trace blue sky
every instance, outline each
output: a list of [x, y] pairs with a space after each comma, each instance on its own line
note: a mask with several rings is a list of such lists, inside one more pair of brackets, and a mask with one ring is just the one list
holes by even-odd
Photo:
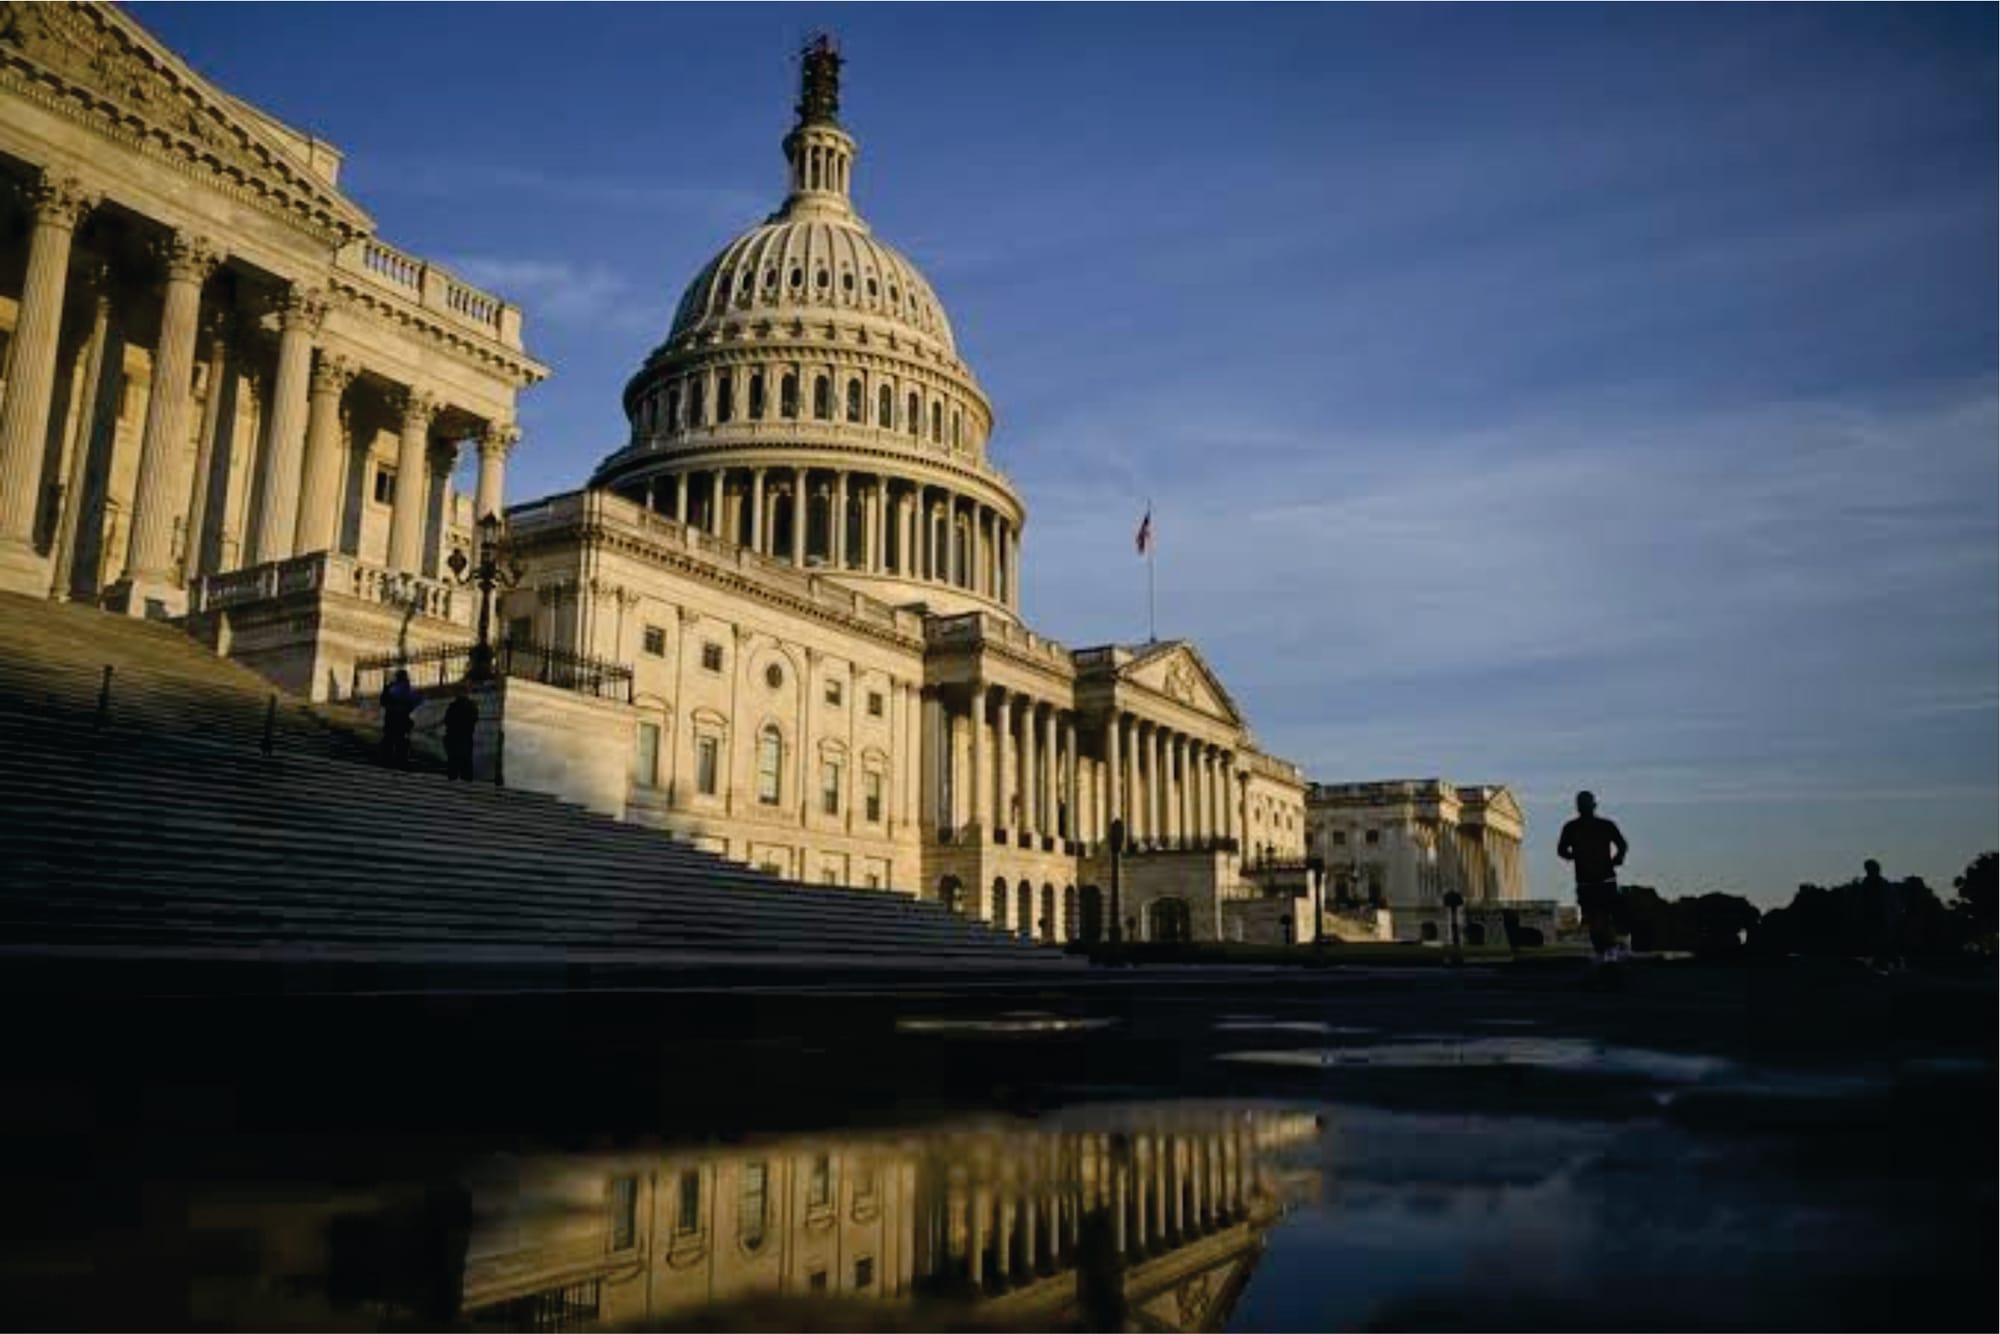
[[1628, 879], [1782, 901], [1798, 881], [1845, 879], [1869, 855], [1939, 886], [1996, 838], [1996, 33], [1993, 7], [1551, 7], [145, 6], [137, 14], [206, 75], [348, 152], [343, 182], [392, 240], [519, 300], [552, 380], [524, 397], [513, 496], [576, 486], [623, 435], [619, 388], [664, 332], [681, 286], [711, 253], [778, 202], [799, 39], [818, 25], [836, 29], [849, 61], [842, 117], [861, 141], [856, 198], [874, 228], [928, 272], [1000, 417], [993, 452], [1029, 501], [1023, 589], [1033, 624], [1075, 646], [1145, 635], [1144, 575], [1131, 536], [1148, 497], [1157, 529], [1160, 632], [1197, 639], [1269, 745], [1325, 779], [1434, 775], [1511, 783], [1528, 803], [1536, 892], [1567, 893], [1553, 838], [1575, 788], [1592, 786], [1635, 843]]

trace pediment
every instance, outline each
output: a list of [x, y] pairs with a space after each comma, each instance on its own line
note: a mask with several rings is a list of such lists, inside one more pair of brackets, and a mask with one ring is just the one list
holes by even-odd
[[264, 116], [251, 114], [239, 102], [201, 77], [121, 10], [104, 3], [44, 4], [5, 0], [0, 3], [0, 79], [9, 89], [88, 125], [112, 139], [243, 192], [292, 220], [342, 239], [374, 231], [366, 213], [321, 177], [295, 146], [274, 132]]
[[1157, 646], [1126, 664], [1119, 674], [1123, 679], [1166, 696], [1193, 710], [1238, 726], [1243, 722], [1240, 713], [1218, 678], [1192, 646], [1184, 642], [1174, 642]]

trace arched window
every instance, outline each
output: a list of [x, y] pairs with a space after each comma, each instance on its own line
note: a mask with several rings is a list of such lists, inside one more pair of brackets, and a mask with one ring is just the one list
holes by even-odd
[[666, 406], [664, 426], [669, 430], [678, 429], [681, 423], [681, 391], [678, 384], [669, 388], [666, 398]]
[[766, 408], [764, 375], [761, 371], [751, 372], [749, 383], [749, 414], [752, 419], [761, 420], [765, 415]]
[[757, 758], [758, 801], [763, 805], [774, 806], [780, 804], [784, 744], [780, 733], [775, 725], [765, 727], [759, 736]]
[[705, 423], [704, 385], [701, 380], [697, 379], [690, 382], [688, 394], [688, 426], [695, 427]]
[[1008, 884], [1004, 877], [996, 877], [991, 888], [989, 903], [989, 916], [992, 923], [998, 929], [1005, 930], [1008, 922], [1008, 905], [1009, 901]]
[[919, 396], [914, 392], [908, 395], [907, 404], [907, 424], [909, 432], [912, 436], [920, 436], [922, 428], [922, 414]]
[[717, 389], [716, 417], [718, 422], [728, 422], [733, 418], [734, 398], [734, 383], [732, 375], [725, 373], [718, 378]]
[[886, 384], [880, 387], [878, 399], [877, 425], [886, 428], [892, 428], [894, 424], [894, 400], [892, 388]]
[[860, 379], [851, 379], [848, 383], [846, 395], [846, 420], [851, 423], [859, 423], [863, 416], [863, 389]]
[[931, 406], [931, 436], [934, 444], [941, 444], [943, 439], [942, 412], [941, 404], [933, 402]]
[[962, 423], [960, 411], [954, 410], [951, 420], [951, 442], [954, 449], [962, 447]]
[[796, 374], [786, 373], [781, 380], [781, 400], [780, 407], [781, 415], [786, 418], [796, 418], [799, 414], [799, 383]]
[[813, 417], [820, 420], [830, 420], [832, 415], [830, 380], [824, 375], [819, 375], [814, 378], [813, 393]]

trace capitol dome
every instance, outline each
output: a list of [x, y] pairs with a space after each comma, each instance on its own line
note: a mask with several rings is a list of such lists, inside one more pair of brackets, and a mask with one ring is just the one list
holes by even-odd
[[1026, 512], [1012, 486], [987, 458], [993, 409], [960, 357], [949, 320], [933, 289], [910, 260], [874, 236], [854, 208], [849, 191], [857, 144], [837, 120], [840, 55], [821, 37], [806, 48], [796, 122], [783, 141], [791, 188], [777, 212], [727, 244], [685, 287], [666, 337], [626, 385], [629, 442], [601, 464], [591, 484], [778, 560], [821, 571], [888, 601], [950, 612], [982, 608], [1013, 618], [1018, 604], [1018, 540]]

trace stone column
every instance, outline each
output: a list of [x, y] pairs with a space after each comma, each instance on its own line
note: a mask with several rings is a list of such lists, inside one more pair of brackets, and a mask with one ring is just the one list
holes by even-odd
[[831, 500], [832, 515], [829, 530], [831, 547], [829, 564], [836, 570], [848, 569], [848, 473], [844, 470], [836, 471]]
[[185, 466], [186, 416], [191, 397], [193, 359], [202, 287], [221, 256], [207, 239], [178, 231], [165, 244], [168, 274], [159, 345], [156, 351], [125, 570], [109, 601], [132, 615], [147, 615], [149, 601], [161, 604], [172, 615], [184, 609], [185, 596], [173, 558], [174, 525], [187, 490]]
[[507, 458], [519, 440], [521, 434], [518, 426], [511, 422], [490, 422], [483, 428], [478, 438], [478, 467], [474, 508], [474, 524], [489, 514], [504, 514], [505, 468]]
[[400, 573], [421, 574], [429, 451], [428, 442], [431, 423], [442, 405], [435, 397], [413, 388], [401, 395], [401, 426], [387, 558], [389, 569]]
[[808, 478], [806, 468], [794, 468], [793, 473], [793, 520], [791, 534], [791, 560], [795, 567], [803, 568], [805, 561], [805, 543], [809, 511]]
[[708, 531], [715, 537], [720, 538], [724, 535], [724, 510], [726, 471], [720, 467], [711, 471], [711, 493]]
[[67, 273], [75, 228], [96, 201], [77, 179], [44, 171], [27, 192], [33, 223], [4, 403], [0, 405], [0, 588], [39, 596], [46, 591], [49, 569], [35, 546], [35, 530], [43, 489], [42, 473], [58, 356]]
[[678, 524], [685, 526], [688, 520], [689, 487], [687, 473], [678, 473], [673, 478], [675, 497], [674, 516]]
[[[352, 362], [322, 354], [312, 372], [303, 469], [294, 538], [295, 555], [333, 549], [339, 528], [341, 471], [344, 454], [342, 398], [359, 370]], [[480, 494], [483, 502], [487, 487], [487, 448], [482, 440]], [[478, 514], [487, 512], [475, 505]]]
[[1019, 547], [1018, 534], [1010, 530], [1007, 559], [1008, 563], [1008, 573], [1009, 605], [1018, 608], [1020, 600], [1019, 579]]
[[[76, 428], [70, 451], [70, 463], [53, 555], [53, 569], [48, 592], [53, 597], [65, 599], [71, 597], [75, 555], [87, 493], [91, 490], [89, 467], [98, 433], [97, 408], [111, 336], [109, 271], [103, 266], [96, 267], [92, 329], [89, 339]], [[5, 587], [5, 546], [0, 542], [0, 587]], [[213, 382], [220, 371], [211, 369], [211, 404], [218, 391]], [[218, 337], [213, 345], [218, 357], [225, 341]], [[205, 452], [213, 443], [205, 432], [201, 447]], [[204, 489], [197, 484], [195, 493], [205, 499]], [[198, 532], [191, 517], [190, 533]], [[220, 367], [221, 361], [212, 359], [212, 367]]]
[[975, 682], [971, 696], [970, 715], [973, 814], [970, 821], [983, 837], [990, 839], [992, 815], [988, 734], [985, 707], [985, 689], [983, 683]]
[[871, 497], [872, 527], [869, 562], [871, 571], [878, 574], [885, 573], [887, 568], [887, 529], [888, 515], [887, 498], [888, 478], [878, 475]]
[[1020, 788], [1022, 815], [1022, 828], [1031, 835], [1038, 836], [1042, 831], [1040, 771], [1036, 729], [1039, 705], [1030, 698], [1025, 704], [1022, 722], [1022, 770]]
[[1042, 833], [1062, 837], [1062, 827], [1060, 799], [1062, 795], [1062, 752], [1056, 751], [1056, 706], [1049, 704], [1047, 717], [1042, 720]]
[[1062, 724], [1062, 751], [1063, 757], [1062, 780], [1065, 787], [1064, 802], [1066, 816], [1061, 835], [1072, 841], [1081, 841], [1083, 837], [1080, 816], [1081, 805], [1079, 787], [1080, 762], [1077, 750], [1077, 735], [1074, 715], [1065, 715]]
[[1008, 830], [1010, 838], [1023, 827], [1017, 795], [1016, 755], [1012, 718], [1013, 694], [1003, 688], [997, 702], [996, 729], [999, 752], [999, 772], [997, 825]]
[[758, 467], [752, 469], [750, 543], [753, 550], [760, 554], [765, 554], [765, 518], [766, 491], [765, 487], [766, 469]]
[[1104, 740], [1104, 774], [1108, 833], [1108, 821], [1122, 818], [1121, 794], [1123, 771], [1121, 765], [1121, 746], [1122, 716], [1115, 709], [1106, 716]]
[[280, 337], [264, 444], [263, 488], [252, 538], [251, 564], [285, 559], [294, 554], [312, 362], [313, 339], [325, 311], [324, 297], [295, 283], [283, 294], [278, 310]]

